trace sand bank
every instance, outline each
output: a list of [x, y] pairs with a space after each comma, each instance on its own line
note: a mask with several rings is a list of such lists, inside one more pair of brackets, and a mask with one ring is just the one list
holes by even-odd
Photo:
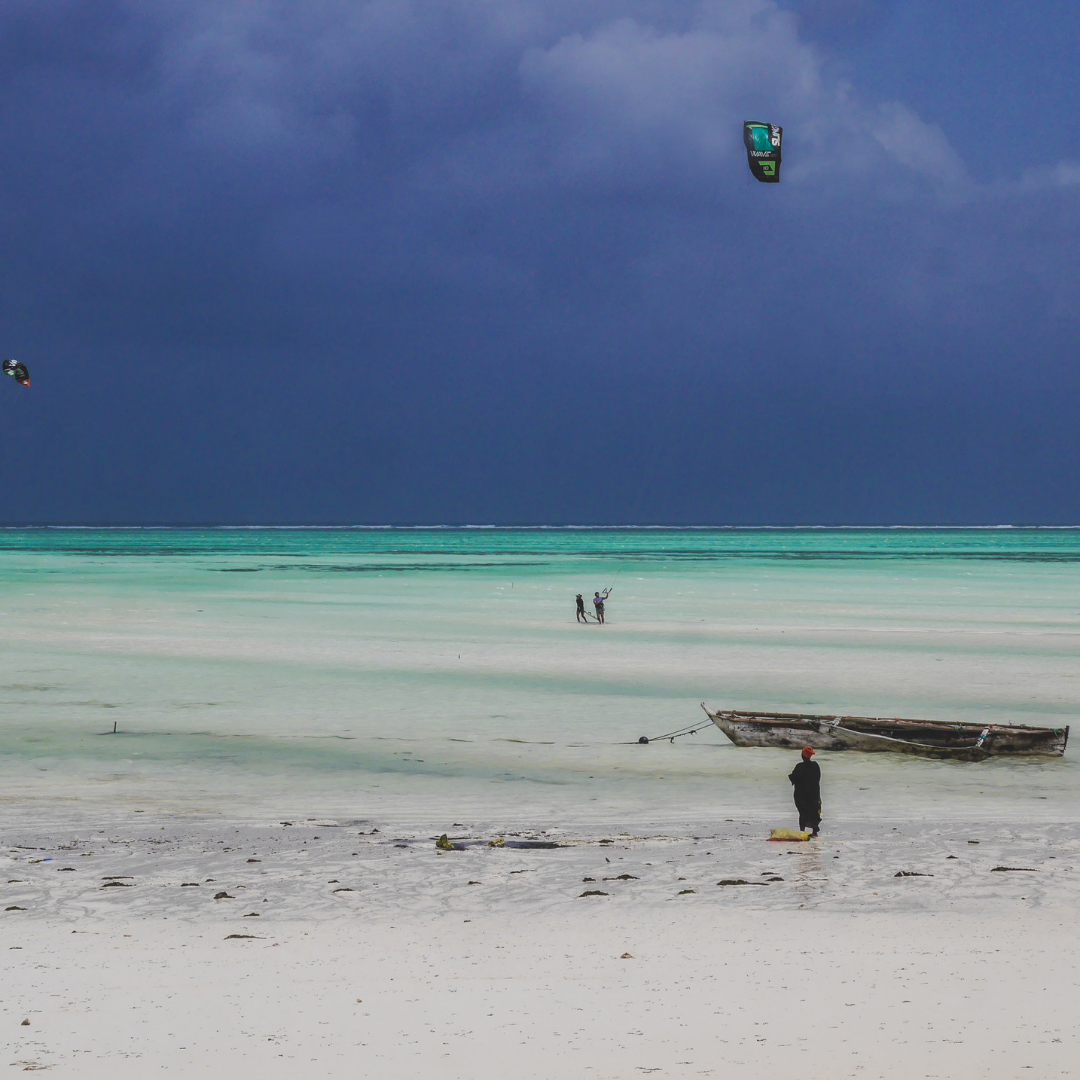
[[[1074, 921], [1080, 828], [838, 823], [812, 844], [768, 844], [766, 821], [705, 822], [690, 830], [649, 835], [504, 828], [493, 822], [310, 821], [229, 823], [145, 814], [114, 819], [102, 828], [36, 829], [30, 820], [4, 833], [3, 907], [3, 941], [7, 1062], [59, 1076], [142, 1077], [163, 1072], [214, 1077], [629, 1077], [633, 1076], [974, 1077], [1069, 1076], [1074, 1072], [1078, 949]], [[554, 850], [487, 848], [484, 841], [498, 835], [563, 843]], [[432, 839], [443, 830], [476, 847], [439, 854]]]

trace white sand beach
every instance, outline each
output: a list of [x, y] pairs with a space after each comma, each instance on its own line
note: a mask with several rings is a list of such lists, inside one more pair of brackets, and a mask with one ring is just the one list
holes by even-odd
[[[4, 850], [3, 1015], [10, 1066], [70, 1077], [143, 1077], [160, 1073], [221, 1077], [414, 1076], [428, 1078], [702, 1076], [857, 1078], [1074, 1076], [1079, 951], [1075, 922], [1080, 832], [1073, 828], [843, 824], [809, 844], [771, 843], [764, 821], [715, 822], [683, 835], [581, 835], [568, 828], [496, 833], [488, 823], [460, 823], [449, 831], [467, 850], [437, 851], [433, 831], [381, 822], [230, 823], [142, 814], [119, 817], [101, 829], [34, 834], [28, 821]], [[496, 834], [511, 842], [557, 841], [558, 849], [489, 848]]]

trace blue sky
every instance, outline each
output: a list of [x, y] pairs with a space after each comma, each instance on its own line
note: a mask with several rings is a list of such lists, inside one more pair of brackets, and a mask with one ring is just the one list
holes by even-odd
[[[4, 352], [29, 364], [33, 387], [0, 386], [7, 457], [1, 521], [894, 523], [1078, 522], [1080, 310], [1079, 10], [1061, 2], [1002, 5], [859, 0], [384, 2], [19, 2], [0, 4], [0, 226]], [[744, 117], [785, 126], [782, 184], [748, 183], [740, 127]]]

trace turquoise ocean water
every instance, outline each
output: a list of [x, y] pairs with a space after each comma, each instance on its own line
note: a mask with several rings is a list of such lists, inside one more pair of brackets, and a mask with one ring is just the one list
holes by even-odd
[[[0, 531], [0, 615], [5, 643], [0, 695], [0, 779], [7, 804], [85, 810], [137, 806], [243, 815], [387, 815], [540, 822], [595, 820], [628, 825], [739, 815], [790, 816], [786, 751], [736, 750], [714, 729], [679, 741], [640, 747], [635, 740], [687, 725], [702, 715], [697, 704], [1058, 725], [1074, 723], [1080, 691], [1080, 530], [1064, 529], [233, 529], [45, 529]], [[1060, 761], [994, 761], [975, 766], [856, 754], [822, 755], [836, 817], [1077, 818], [1077, 745]], [[606, 627], [576, 625], [573, 596], [613, 586]]]

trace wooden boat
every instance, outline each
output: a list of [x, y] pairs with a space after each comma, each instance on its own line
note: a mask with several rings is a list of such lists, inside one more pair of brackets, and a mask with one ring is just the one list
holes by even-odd
[[1053, 728], [1019, 725], [957, 723], [893, 718], [752, 712], [732, 710], [710, 711], [702, 702], [702, 707], [713, 722], [736, 746], [761, 746], [800, 749], [807, 744], [817, 750], [837, 750], [888, 751], [934, 758], [974, 761], [1001, 755], [1030, 755], [1063, 756], [1070, 727]]

